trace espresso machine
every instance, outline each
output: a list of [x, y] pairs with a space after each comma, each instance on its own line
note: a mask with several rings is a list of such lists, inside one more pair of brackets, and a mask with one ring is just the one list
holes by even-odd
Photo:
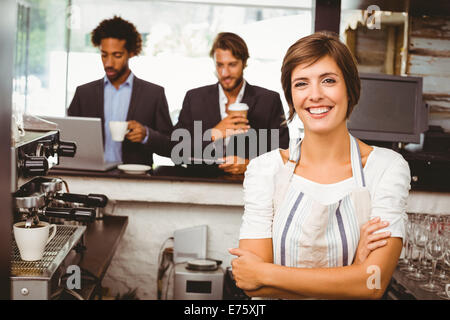
[[76, 144], [72, 142], [64, 142], [59, 139], [59, 130], [37, 131], [24, 130], [24, 134], [11, 146], [11, 184], [13, 215], [13, 222], [26, 221], [26, 226], [37, 224], [41, 220], [57, 224], [57, 231], [55, 237], [46, 245], [42, 260], [32, 262], [22, 261], [16, 243], [12, 240], [11, 275], [11, 299], [48, 300], [58, 298], [58, 294], [65, 290], [63, 280], [66, 273], [66, 267], [74, 263], [70, 261], [71, 251], [86, 250], [84, 236], [88, 225], [102, 215], [102, 211], [108, 201], [106, 196], [98, 194], [90, 194], [86, 195], [69, 193], [68, 184], [60, 178], [46, 177], [50, 168], [58, 165], [60, 157], [73, 157], [76, 152]]

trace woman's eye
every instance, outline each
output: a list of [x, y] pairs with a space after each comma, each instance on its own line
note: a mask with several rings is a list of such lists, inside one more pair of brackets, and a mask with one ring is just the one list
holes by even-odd
[[306, 83], [304, 82], [298, 82], [294, 84], [294, 87], [302, 87], [306, 85]]
[[324, 83], [328, 83], [329, 84], [337, 82], [335, 80], [330, 78], [327, 78], [323, 80]]

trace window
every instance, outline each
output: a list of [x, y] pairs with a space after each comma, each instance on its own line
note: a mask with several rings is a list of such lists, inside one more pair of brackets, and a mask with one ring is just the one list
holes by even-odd
[[[101, 1], [74, 0], [72, 5], [78, 8], [81, 19], [79, 25], [71, 30], [71, 41], [68, 72], [68, 103], [70, 103], [77, 86], [104, 77], [104, 72], [98, 51], [90, 42], [90, 32], [104, 19], [117, 15], [135, 24], [138, 30], [143, 36], [143, 54], [130, 60], [130, 67], [137, 77], [164, 86], [172, 119], [175, 125], [186, 90], [216, 82], [214, 65], [208, 54], [216, 33], [224, 31], [236, 32], [245, 40], [249, 48], [250, 56], [244, 75], [247, 81], [282, 93], [280, 79], [281, 62], [288, 47], [299, 38], [311, 32], [311, 10], [287, 7], [287, 3], [298, 5], [298, 1], [282, 1], [286, 7], [271, 7], [268, 0], [264, 6], [254, 6], [258, 1], [247, 1], [249, 5], [237, 5], [239, 1], [228, 1], [234, 5], [224, 5], [227, 1], [210, 1], [201, 4], [188, 1]], [[64, 62], [64, 53], [57, 59], [63, 67]], [[304, 4], [311, 7], [310, 1]]]
[[[64, 114], [65, 92], [65, 62], [59, 65], [59, 70], [55, 69], [53, 58], [55, 52], [65, 52], [65, 12], [67, 5], [66, 1], [56, 0], [30, 0], [28, 1], [18, 1], [15, 64], [13, 91], [13, 102], [22, 111], [33, 114], [46, 114], [59, 115]], [[61, 79], [63, 84], [62, 91], [59, 85]]]
[[282, 60], [289, 46], [303, 36], [310, 34], [312, 30], [312, 0], [285, 0], [281, 1], [267, 0], [227, 0], [192, 1], [187, 0], [145, 1], [141, 0], [31, 0], [30, 5], [28, 75], [22, 78], [28, 85], [28, 91], [22, 93], [22, 101], [27, 101], [26, 112], [37, 115], [47, 115], [60, 116], [65, 115], [77, 86], [102, 78], [104, 72], [98, 48], [93, 47], [90, 40], [90, 33], [102, 20], [117, 15], [135, 24], [143, 39], [143, 52], [130, 60], [130, 67], [137, 77], [164, 86], [173, 124], [177, 121], [185, 94], [189, 89], [217, 82], [213, 61], [209, 56], [209, 51], [216, 33], [227, 31], [237, 33], [246, 41], [251, 55], [244, 76], [249, 83], [279, 92], [287, 114], [288, 108], [284, 100], [280, 80], [280, 71]]

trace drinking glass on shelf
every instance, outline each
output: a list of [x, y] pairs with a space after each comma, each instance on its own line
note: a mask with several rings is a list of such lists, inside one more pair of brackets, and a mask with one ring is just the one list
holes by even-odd
[[406, 223], [405, 228], [406, 232], [405, 239], [405, 257], [401, 260], [403, 260], [403, 262], [398, 264], [401, 266], [400, 271], [406, 273], [411, 273], [417, 270], [414, 266], [413, 261], [413, 251], [414, 235], [413, 230], [414, 232], [414, 223], [412, 218], [410, 218]]
[[[444, 251], [443, 260], [446, 265], [447, 263], [447, 266], [450, 266], [450, 239], [447, 234], [444, 238]], [[450, 282], [450, 281], [446, 281], [448, 282], [444, 283], [444, 290], [440, 291], [437, 295], [441, 298], [450, 300], [450, 298], [447, 294], [446, 289], [445, 291], [445, 286], [449, 284]]]
[[415, 272], [407, 275], [408, 278], [414, 280], [419, 281], [423, 281], [427, 279], [426, 275], [422, 271], [421, 266], [422, 268], [422, 258], [424, 254], [424, 251], [427, 240], [427, 236], [426, 229], [422, 223], [419, 221], [414, 224], [414, 229], [413, 233], [414, 237], [414, 245], [417, 247], [419, 254], [417, 267]]
[[447, 275], [447, 274], [450, 270], [450, 264], [446, 263], [445, 260], [445, 252], [444, 255], [439, 261], [438, 259], [437, 270], [438, 274], [435, 277], [437, 280], [441, 285], [445, 285], [446, 283], [450, 283], [450, 276]]
[[421, 224], [425, 219], [427, 215], [428, 214], [419, 213], [417, 214], [415, 214], [414, 219], [414, 223], [418, 224], [417, 223]]
[[[423, 221], [423, 225], [425, 229], [425, 231], [429, 234], [436, 232], [438, 227], [439, 217], [436, 215], [427, 214], [424, 219]], [[422, 270], [427, 274], [431, 275], [432, 271], [432, 261], [433, 259], [429, 254], [427, 250], [424, 250], [424, 252], [422, 260]]]
[[420, 285], [421, 288], [425, 290], [431, 292], [435, 292], [440, 290], [440, 286], [434, 283], [433, 277], [436, 270], [437, 261], [442, 258], [445, 252], [444, 245], [444, 240], [442, 236], [438, 234], [437, 229], [433, 229], [428, 231], [428, 237], [425, 248], [426, 252], [432, 257], [432, 270], [430, 278], [428, 283]]
[[439, 227], [440, 217], [437, 215], [428, 215], [426, 219], [424, 220], [427, 230], [433, 232], [431, 233], [436, 233], [439, 231]]
[[403, 242], [404, 246], [404, 257], [398, 261], [398, 266], [401, 267], [407, 266], [409, 264], [408, 249], [409, 241], [408, 236], [409, 230], [410, 220], [408, 219], [405, 224], [405, 238]]
[[[444, 285], [450, 282], [450, 278], [447, 274], [447, 270], [448, 272], [450, 268], [450, 262], [446, 264], [445, 255], [444, 253], [444, 257], [438, 262], [438, 266], [440, 270], [440, 272], [437, 278], [440, 283]], [[449, 240], [450, 234], [450, 215], [441, 215], [439, 219], [439, 223], [438, 232], [443, 236], [445, 241]]]
[[439, 215], [438, 218], [438, 223], [437, 228], [439, 233], [442, 234], [446, 231], [446, 224], [449, 216], [441, 215]]

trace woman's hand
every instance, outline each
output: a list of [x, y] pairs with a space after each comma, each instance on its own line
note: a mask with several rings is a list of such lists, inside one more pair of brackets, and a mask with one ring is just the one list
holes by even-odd
[[385, 221], [379, 221], [381, 220], [378, 216], [366, 222], [361, 228], [360, 233], [360, 238], [354, 260], [353, 264], [358, 265], [363, 263], [372, 251], [380, 247], [383, 247], [387, 243], [386, 239], [390, 237], [390, 231], [374, 234], [373, 233], [379, 230], [388, 226], [389, 222]]
[[236, 248], [228, 250], [233, 255], [238, 256], [238, 258], [233, 259], [231, 264], [232, 266], [232, 272], [237, 286], [242, 289], [248, 291], [256, 290], [262, 287], [263, 283], [258, 279], [258, 271], [260, 267], [265, 263], [260, 257], [247, 250]]

